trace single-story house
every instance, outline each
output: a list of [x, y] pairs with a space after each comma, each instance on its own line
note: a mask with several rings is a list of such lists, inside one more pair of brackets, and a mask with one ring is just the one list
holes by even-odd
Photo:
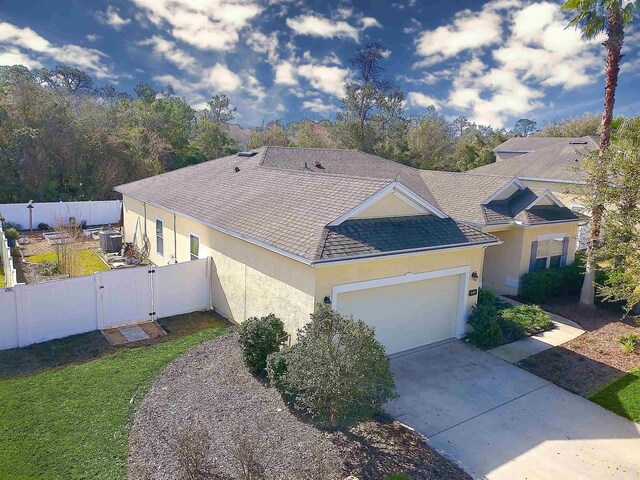
[[[549, 191], [536, 193], [512, 178], [487, 181], [485, 199], [446, 178], [353, 150], [264, 147], [173, 171], [117, 187], [123, 198], [125, 241], [148, 246], [150, 260], [157, 265], [211, 256], [213, 267], [213, 304], [220, 313], [235, 322], [270, 313], [280, 316], [293, 339], [319, 302], [329, 304], [336, 310], [360, 318], [376, 327], [377, 335], [390, 354], [465, 334], [467, 316], [474, 305], [487, 268], [485, 251], [502, 247], [506, 241], [520, 254], [517, 260], [496, 258], [496, 262], [506, 264], [505, 275], [515, 278], [532, 268], [543, 268], [572, 260], [572, 249], [564, 242], [578, 218], [556, 220], [568, 211]], [[453, 204], [452, 196], [459, 200], [469, 198], [469, 217]], [[477, 213], [486, 210], [498, 223], [474, 221]], [[501, 232], [491, 233], [493, 226], [520, 232], [500, 238]], [[543, 243], [548, 239], [562, 239], [559, 259], [556, 247]], [[453, 193], [444, 196], [448, 182]], [[531, 247], [537, 241], [537, 253]]]

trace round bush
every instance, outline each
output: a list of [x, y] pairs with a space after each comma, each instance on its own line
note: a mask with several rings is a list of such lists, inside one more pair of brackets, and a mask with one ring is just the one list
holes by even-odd
[[[396, 395], [389, 359], [382, 344], [376, 340], [373, 327], [366, 325], [363, 321], [345, 317], [324, 305], [318, 305], [316, 312], [311, 315], [311, 321], [299, 331], [297, 344], [287, 351], [285, 358], [286, 371], [278, 375], [271, 374], [284, 395], [294, 396], [294, 407], [306, 413], [323, 425], [338, 426], [369, 417], [384, 403]], [[276, 371], [278, 359], [272, 361], [272, 372]]]
[[19, 232], [14, 228], [9, 228], [5, 231], [5, 235], [7, 239], [16, 240], [20, 237]]
[[39, 223], [37, 228], [39, 229], [37, 230], [50, 230], [50, 226], [46, 223]]
[[468, 322], [475, 330], [469, 334], [469, 338], [476, 346], [487, 348], [498, 344], [502, 339], [502, 330], [498, 321], [500, 311], [495, 302], [488, 303], [482, 302], [474, 306], [473, 310], [468, 319]]
[[548, 314], [537, 305], [520, 305], [512, 308], [508, 308], [501, 312], [501, 315], [503, 319], [521, 326], [525, 331], [531, 334], [539, 333], [551, 329], [554, 325]]
[[243, 322], [239, 329], [238, 340], [245, 363], [250, 370], [256, 374], [264, 374], [267, 363], [267, 357], [271, 354], [278, 351], [283, 344], [287, 337], [282, 321], [273, 314], [269, 314], [268, 316], [260, 318], [252, 317]]

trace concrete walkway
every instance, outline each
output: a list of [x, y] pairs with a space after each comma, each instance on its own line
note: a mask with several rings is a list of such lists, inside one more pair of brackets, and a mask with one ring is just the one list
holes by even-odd
[[[555, 325], [554, 329], [488, 350], [489, 353], [511, 363], [516, 363], [524, 359], [548, 349], [560, 345], [576, 338], [586, 332], [579, 325], [568, 319], [552, 313], [547, 312]], [[520, 303], [505, 297], [500, 297], [502, 300], [515, 305], [520, 305]]]
[[429, 444], [459, 464], [475, 478], [504, 479], [640, 479], [640, 426], [614, 414], [583, 398], [568, 392], [499, 358], [459, 341], [455, 341], [392, 358], [392, 367], [399, 397], [384, 406], [388, 413], [427, 437]]

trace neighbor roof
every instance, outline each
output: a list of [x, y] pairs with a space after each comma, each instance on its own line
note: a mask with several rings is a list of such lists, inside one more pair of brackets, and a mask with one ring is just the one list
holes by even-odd
[[579, 141], [579, 138], [553, 137], [531, 137], [513, 137], [504, 142], [493, 149], [494, 152], [530, 152], [568, 141]]
[[[588, 153], [598, 148], [598, 137], [587, 136], [579, 138], [565, 138], [553, 139], [552, 144], [515, 157], [499, 161], [470, 170], [469, 173], [476, 174], [503, 175], [511, 177], [515, 176], [525, 179], [543, 179], [573, 182], [585, 180], [584, 175], [580, 168], [582, 162]], [[526, 144], [531, 141], [532, 137], [518, 139], [512, 139], [493, 149], [497, 151], [513, 140], [522, 141]]]
[[[317, 159], [324, 165], [332, 165], [337, 171], [342, 163], [355, 163], [354, 172], [366, 169], [361, 156], [352, 151], [329, 151], [327, 156], [319, 156], [317, 149], [280, 149], [264, 147], [253, 152], [253, 157], [237, 154], [158, 175], [117, 187], [118, 192], [175, 213], [192, 218], [215, 229], [289, 255], [309, 264], [321, 259], [329, 232], [327, 225], [353, 209], [399, 177], [414, 181], [421, 179], [414, 168], [408, 173], [392, 169], [388, 161], [375, 163], [387, 167], [389, 174], [364, 176], [306, 169], [302, 160], [302, 169], [292, 167], [296, 158]], [[477, 231], [477, 236], [467, 242], [491, 243], [496, 241], [495, 237]], [[421, 181], [421, 192], [414, 193], [434, 201], [425, 184]], [[284, 156], [283, 165], [277, 166], [277, 151], [287, 151], [294, 155]], [[447, 226], [454, 222], [449, 219], [437, 219]]]

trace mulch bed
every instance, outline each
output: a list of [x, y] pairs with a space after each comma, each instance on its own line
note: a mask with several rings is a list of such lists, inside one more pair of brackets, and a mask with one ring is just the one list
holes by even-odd
[[430, 448], [420, 436], [398, 423], [385, 419], [375, 419], [341, 431], [331, 432], [318, 429], [288, 408], [276, 390], [267, 386], [249, 373], [243, 364], [235, 336], [230, 334], [196, 347], [169, 365], [148, 393], [135, 416], [129, 439], [129, 479], [173, 479], [180, 472], [177, 441], [187, 430], [206, 431], [211, 447], [206, 456], [222, 478], [239, 478], [239, 464], [249, 451], [264, 468], [266, 479], [341, 479], [352, 474], [360, 479], [380, 480], [387, 473], [403, 471], [417, 479], [466, 479], [471, 478], [456, 465]]
[[628, 318], [622, 321], [620, 313], [601, 307], [591, 308], [580, 305], [577, 301], [564, 299], [543, 305], [544, 309], [574, 321], [588, 332], [571, 341], [523, 360], [519, 365], [523, 368], [571, 391], [586, 397], [631, 371], [640, 367], [640, 352], [632, 353], [623, 353], [618, 338], [625, 333], [635, 332], [640, 334], [640, 328], [633, 319]]

